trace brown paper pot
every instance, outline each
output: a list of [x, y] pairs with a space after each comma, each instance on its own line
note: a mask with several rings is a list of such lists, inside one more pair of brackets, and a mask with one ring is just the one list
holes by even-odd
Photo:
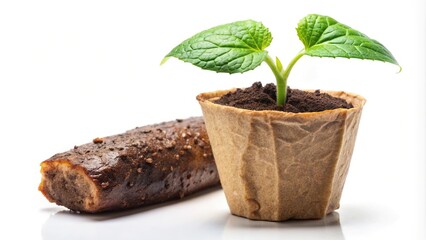
[[256, 220], [281, 221], [292, 219], [316, 219], [321, 218], [338, 208], [344, 183], [347, 175], [361, 114], [365, 99], [360, 96], [343, 92], [327, 92], [333, 96], [340, 97], [353, 104], [354, 108], [350, 109], [340, 109], [309, 113], [290, 113], [275, 111], [254, 111], [225, 106], [213, 103], [212, 101], [232, 90], [201, 93], [196, 97], [201, 105], [208, 133], [223, 189], [232, 214]]

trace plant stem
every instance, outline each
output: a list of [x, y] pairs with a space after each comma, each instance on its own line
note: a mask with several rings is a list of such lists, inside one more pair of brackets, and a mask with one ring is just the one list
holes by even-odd
[[286, 96], [286, 79], [283, 78], [283, 76], [278, 69], [273, 59], [268, 55], [265, 60], [269, 67], [270, 67], [276, 78], [276, 85], [277, 105], [280, 106], [281, 106], [285, 104]]
[[272, 58], [268, 55], [265, 60], [266, 62], [273, 72], [276, 78], [276, 86], [277, 104], [278, 106], [282, 106], [286, 103], [287, 97], [287, 80], [291, 70], [297, 61], [304, 55], [304, 51], [300, 51], [292, 60], [288, 65], [287, 68], [284, 69], [280, 72]]

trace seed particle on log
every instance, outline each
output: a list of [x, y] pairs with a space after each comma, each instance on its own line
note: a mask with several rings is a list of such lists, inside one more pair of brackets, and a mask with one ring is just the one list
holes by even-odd
[[98, 144], [103, 143], [103, 139], [98, 137], [94, 139], [93, 138], [93, 143]]

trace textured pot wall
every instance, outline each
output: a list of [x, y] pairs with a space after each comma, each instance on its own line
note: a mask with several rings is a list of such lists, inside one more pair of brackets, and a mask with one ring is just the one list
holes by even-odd
[[197, 98], [201, 104], [206, 125], [222, 184], [231, 213], [252, 219], [276, 221], [281, 221], [289, 219], [313, 219], [322, 217], [338, 208], [341, 195], [351, 159], [362, 108], [365, 102], [362, 97], [342, 92], [327, 92], [332, 95], [343, 98], [354, 105], [354, 109], [339, 109], [313, 113], [289, 113], [274, 111], [253, 111], [218, 105], [210, 101], [228, 92], [230, 90], [199, 94]]

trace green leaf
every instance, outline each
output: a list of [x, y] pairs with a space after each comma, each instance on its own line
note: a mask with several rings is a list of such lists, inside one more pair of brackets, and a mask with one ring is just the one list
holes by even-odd
[[277, 56], [276, 59], [276, 65], [279, 72], [283, 71], [283, 66], [279, 58]]
[[163, 59], [162, 64], [169, 57], [175, 57], [186, 62], [189, 62], [201, 68], [218, 72], [233, 73], [242, 73], [253, 69], [260, 65], [269, 53], [264, 49], [270, 45], [272, 39], [271, 34], [268, 29], [262, 23], [251, 20], [245, 20], [222, 25], [201, 32], [186, 40], [177, 46]]
[[398, 63], [389, 50], [377, 41], [370, 38], [364, 34], [345, 25], [338, 22], [331, 17], [312, 14], [302, 19], [299, 23], [297, 29], [297, 33], [305, 48], [304, 54], [306, 55], [318, 57], [333, 57], [354, 58], [383, 61], [398, 65]]

